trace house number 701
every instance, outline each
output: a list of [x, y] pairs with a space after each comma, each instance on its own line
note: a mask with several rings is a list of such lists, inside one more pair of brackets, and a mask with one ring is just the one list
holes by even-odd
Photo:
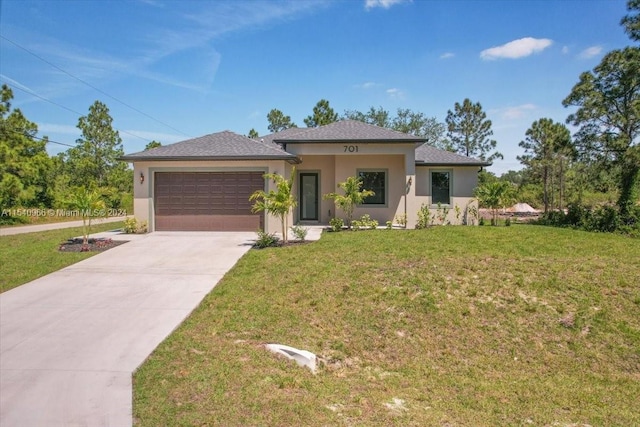
[[356, 153], [360, 150], [357, 149], [360, 148], [356, 145], [344, 145], [344, 152], [355, 153]]

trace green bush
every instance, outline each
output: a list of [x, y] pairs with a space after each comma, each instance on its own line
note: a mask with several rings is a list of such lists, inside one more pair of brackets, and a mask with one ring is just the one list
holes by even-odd
[[431, 217], [429, 209], [427, 205], [423, 204], [422, 204], [419, 211], [418, 212], [418, 220], [416, 224], [416, 229], [424, 229], [428, 227], [430, 223], [431, 219]]
[[578, 204], [570, 204], [566, 214], [560, 211], [552, 211], [544, 214], [538, 223], [544, 225], [549, 225], [559, 227], [570, 227], [587, 231], [596, 232], [619, 232], [631, 235], [637, 235], [640, 231], [640, 207], [636, 207], [631, 211], [625, 223], [616, 206], [608, 205], [593, 207], [588, 207]]
[[332, 218], [329, 222], [330, 227], [331, 226], [332, 231], [336, 232], [341, 231], [344, 225], [344, 221], [340, 218], [334, 217], [336, 218]]
[[297, 239], [301, 241], [305, 241], [308, 232], [308, 228], [306, 228], [298, 224], [298, 225], [291, 227], [291, 230], [293, 234], [296, 238]]
[[138, 223], [137, 219], [133, 217], [124, 219], [124, 224], [123, 229], [126, 234], [142, 234], [147, 232], [147, 221], [142, 221]]
[[369, 214], [365, 214], [358, 220], [352, 220], [352, 227], [354, 230], [365, 229], [376, 229], [380, 223], [376, 220], [371, 218]]
[[268, 233], [260, 229], [257, 233], [258, 237], [256, 240], [255, 246], [260, 249], [277, 246], [279, 245], [279, 238], [273, 233]]

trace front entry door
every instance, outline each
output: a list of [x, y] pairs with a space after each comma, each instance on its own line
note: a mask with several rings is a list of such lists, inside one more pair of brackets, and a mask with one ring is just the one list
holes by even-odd
[[314, 220], [318, 220], [318, 207], [319, 203], [318, 194], [318, 173], [300, 173], [300, 193], [299, 197], [300, 203], [300, 213], [299, 217], [301, 221]]

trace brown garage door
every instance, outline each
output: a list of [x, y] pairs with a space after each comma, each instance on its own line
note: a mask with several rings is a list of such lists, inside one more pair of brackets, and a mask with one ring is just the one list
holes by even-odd
[[251, 213], [252, 202], [247, 199], [256, 190], [264, 189], [263, 172], [155, 172], [155, 229], [159, 231], [255, 231], [263, 228], [264, 215]]

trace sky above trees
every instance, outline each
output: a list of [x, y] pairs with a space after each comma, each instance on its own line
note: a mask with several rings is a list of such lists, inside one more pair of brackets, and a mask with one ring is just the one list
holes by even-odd
[[[47, 135], [53, 141], [74, 146], [79, 137], [78, 120], [97, 99], [108, 106], [127, 153], [141, 151], [152, 139], [166, 144], [227, 129], [246, 135], [252, 127], [262, 134], [268, 133], [267, 112], [276, 107], [301, 127], [320, 99], [327, 99], [340, 116], [347, 110], [368, 111], [371, 106], [393, 111], [404, 107], [444, 122], [447, 112], [466, 98], [481, 104], [491, 122], [498, 149], [505, 157], [489, 169], [497, 174], [522, 167], [515, 157], [524, 153], [518, 145], [533, 122], [545, 116], [561, 123], [575, 110], [561, 105], [579, 79], [580, 73], [594, 68], [607, 52], [632, 44], [618, 23], [626, 13], [625, 0], [555, 1], [397, 1], [391, 0], [256, 2], [186, 2], [155, 0], [123, 1], [8, 1], [0, 2], [0, 82], [11, 85], [14, 95], [13, 105], [39, 126], [39, 136]], [[51, 142], [46, 149], [52, 154], [69, 148]]]

